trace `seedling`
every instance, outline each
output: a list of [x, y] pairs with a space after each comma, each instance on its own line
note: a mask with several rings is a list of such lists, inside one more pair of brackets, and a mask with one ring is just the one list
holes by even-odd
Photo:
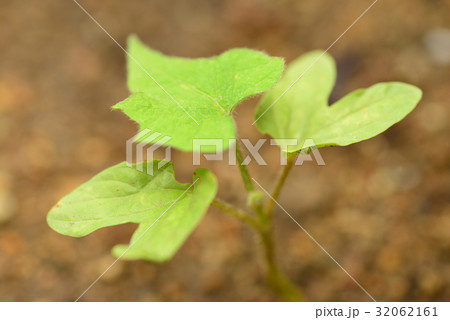
[[[157, 160], [129, 165], [124, 162], [106, 169], [61, 199], [49, 212], [47, 220], [50, 227], [61, 234], [77, 237], [85, 236], [100, 228], [127, 223], [136, 223], [138, 226], [128, 245], [116, 245], [112, 250], [112, 255], [125, 259], [142, 259], [161, 263], [172, 258], [201, 220], [210, 205], [218, 207], [253, 228], [260, 237], [263, 249], [268, 283], [284, 300], [294, 301], [306, 299], [300, 289], [285, 276], [276, 262], [273, 238], [273, 211], [281, 190], [297, 156], [325, 146], [346, 146], [378, 135], [410, 113], [421, 99], [421, 90], [411, 85], [398, 82], [377, 83], [369, 88], [356, 90], [329, 106], [328, 99], [336, 79], [336, 67], [333, 58], [327, 53], [320, 51], [309, 52], [291, 63], [281, 78], [285, 64], [282, 59], [268, 56], [260, 52], [246, 49], [233, 49], [213, 58], [189, 59], [168, 57], [145, 46], [133, 35], [128, 42], [128, 87], [133, 94], [112, 108], [121, 110], [140, 125], [141, 130], [149, 129], [170, 137], [164, 144], [188, 152], [205, 152], [218, 151], [213, 146], [197, 149], [194, 139], [219, 139], [223, 150], [231, 147], [230, 142], [236, 138], [236, 129], [232, 115], [234, 108], [245, 98], [265, 92], [256, 109], [254, 123], [260, 131], [273, 137], [287, 157], [287, 164], [283, 166], [270, 196], [258, 191], [243, 160], [242, 152], [238, 142], [235, 146], [237, 162], [248, 196], [248, 208], [240, 209], [217, 198], [218, 181], [209, 169], [198, 169], [194, 174], [192, 183], [182, 184], [175, 180], [172, 162]], [[142, 142], [156, 142], [151, 138], [142, 138]], [[305, 141], [314, 141], [312, 145], [305, 145]]]

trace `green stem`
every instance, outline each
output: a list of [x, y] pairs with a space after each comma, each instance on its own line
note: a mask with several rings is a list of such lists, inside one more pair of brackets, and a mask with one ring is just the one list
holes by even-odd
[[264, 225], [259, 221], [249, 216], [244, 212], [219, 199], [214, 199], [212, 205], [235, 217], [253, 227], [260, 237], [264, 251], [264, 256], [266, 263], [266, 276], [268, 283], [272, 290], [280, 296], [284, 301], [305, 301], [304, 295], [298, 287], [287, 278], [277, 265], [274, 245], [272, 225]]
[[248, 193], [255, 191], [255, 187], [254, 186], [250, 175], [246, 165], [243, 164], [244, 159], [243, 156], [240, 145], [239, 141], [236, 141], [236, 158], [244, 185]]
[[245, 188], [248, 194], [248, 202], [250, 206], [255, 212], [258, 217], [259, 221], [263, 224], [267, 224], [268, 222], [263, 209], [262, 203], [253, 203], [252, 199], [255, 193], [259, 193], [255, 189], [254, 185], [249, 172], [247, 168], [247, 165], [243, 164], [244, 160], [244, 156], [243, 156], [239, 141], [236, 141], [236, 158], [241, 175]]
[[286, 301], [306, 301], [305, 296], [298, 286], [291, 282], [279, 268], [276, 262], [276, 257], [274, 248], [273, 231], [273, 223], [272, 217], [275, 206], [287, 178], [295, 163], [296, 156], [288, 156], [287, 163], [280, 172], [265, 209], [264, 214], [268, 221], [267, 228], [260, 233], [264, 249], [265, 249], [265, 256], [267, 264], [267, 277], [269, 284], [275, 292], [276, 292]]
[[[216, 198], [212, 204], [242, 221], [252, 226], [260, 237], [264, 251], [264, 256], [266, 264], [266, 276], [269, 284], [273, 291], [277, 293], [284, 301], [305, 301], [304, 296], [300, 289], [282, 272], [277, 263], [273, 238], [273, 227], [271, 217], [275, 202], [270, 200], [265, 211], [260, 201], [255, 202], [249, 201], [252, 208], [256, 213], [257, 219], [250, 217], [244, 212]], [[246, 165], [243, 164], [243, 155], [238, 141], [236, 144], [236, 155], [242, 179], [249, 196], [249, 199], [257, 193]], [[282, 186], [288, 174], [294, 163], [294, 158], [288, 158], [288, 164], [283, 170], [274, 189], [274, 199], [277, 199], [281, 191]]]
[[256, 229], [260, 229], [259, 223], [258, 221], [247, 214], [243, 211], [236, 208], [222, 200], [216, 198], [216, 199], [213, 200], [212, 205], [235, 217], [236, 218], [250, 225]]
[[259, 233], [263, 244], [266, 263], [266, 274], [267, 280], [272, 290], [282, 297], [286, 301], [292, 302], [299, 301], [306, 301], [305, 297], [303, 293], [298, 286], [293, 283], [280, 269], [277, 264], [274, 245], [273, 236], [273, 232], [272, 228], [268, 229], [262, 230]]
[[271, 198], [269, 198], [265, 210], [265, 214], [270, 221], [271, 221], [276, 203], [279, 197], [286, 180], [295, 163], [296, 155], [287, 157], [287, 164], [283, 168], [280, 173], [278, 177], [274, 187], [271, 193]]

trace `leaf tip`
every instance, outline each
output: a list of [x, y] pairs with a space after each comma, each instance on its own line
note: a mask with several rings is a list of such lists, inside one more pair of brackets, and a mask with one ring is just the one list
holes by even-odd
[[133, 34], [128, 35], [127, 40], [127, 48], [131, 48], [133, 45], [138, 44], [142, 44], [141, 40], [139, 38], [136, 34], [132, 33]]

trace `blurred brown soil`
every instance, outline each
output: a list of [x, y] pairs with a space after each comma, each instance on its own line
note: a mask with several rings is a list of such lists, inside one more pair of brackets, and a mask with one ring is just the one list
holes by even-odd
[[[423, 88], [424, 97], [419, 107], [403, 121], [376, 138], [345, 148], [329, 148], [320, 150], [327, 166], [309, 163], [294, 169], [279, 202], [379, 301], [450, 301], [450, 155], [449, 151], [450, 65], [437, 62], [424, 43], [424, 37], [435, 28], [450, 28], [450, 0], [404, 0], [378, 2], [331, 50], [338, 63], [339, 76], [333, 100], [355, 89], [383, 81], [405, 81]], [[58, 199], [102, 169], [125, 159], [125, 141], [136, 132], [137, 126], [118, 111], [111, 111], [110, 106], [127, 97], [125, 55], [71, 0], [29, 2], [0, 0], [0, 301], [74, 301], [115, 259], [108, 253], [114, 244], [127, 242], [135, 227], [131, 225], [106, 228], [79, 240], [54, 233], [46, 224], [46, 213]], [[128, 34], [134, 33], [151, 46], [167, 54], [190, 57], [210, 56], [234, 47], [250, 47], [291, 60], [309, 50], [328, 47], [371, 2], [358, 0], [276, 1], [260, 0], [200, 1], [85, 1], [80, 3], [123, 45]], [[83, 297], [84, 301], [269, 301], [279, 299], [267, 289], [262, 274], [258, 242], [250, 229], [215, 209], [210, 209], [203, 221], [171, 262], [156, 264], [140, 261], [120, 261]], [[289, 276], [304, 289], [311, 301], [367, 301], [367, 297], [336, 264], [317, 247], [280, 209], [276, 211], [276, 223], [279, 261]], [[203, 164], [215, 172], [220, 181], [219, 196], [239, 206], [245, 204], [243, 188], [236, 168], [228, 168], [225, 162]], [[257, 97], [240, 104], [235, 113], [241, 137], [257, 140], [261, 136], [251, 124]], [[272, 146], [263, 151], [269, 167], [250, 166], [251, 171], [262, 185], [269, 188], [276, 174], [279, 154]], [[173, 152], [178, 180], [189, 181], [195, 168], [190, 165], [191, 154]]]

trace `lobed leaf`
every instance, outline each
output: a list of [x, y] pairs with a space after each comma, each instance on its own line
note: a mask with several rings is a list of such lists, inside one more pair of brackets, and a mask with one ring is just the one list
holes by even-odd
[[[304, 143], [308, 139], [312, 139], [316, 147], [335, 146], [344, 146], [374, 137], [402, 119], [411, 112], [420, 100], [422, 95], [421, 90], [413, 85], [397, 82], [379, 83], [367, 89], [359, 89], [347, 95], [332, 105], [328, 106], [328, 100], [336, 79], [336, 67], [333, 58], [328, 54], [321, 51], [313, 51], [302, 56], [290, 64], [278, 85], [264, 95], [259, 104], [255, 113], [256, 126], [263, 133], [269, 134], [277, 140], [284, 151], [288, 153], [306, 152], [311, 146]], [[280, 139], [297, 139], [297, 145], [286, 146]]]
[[[128, 50], [130, 55], [128, 59], [128, 86], [133, 95], [112, 107], [123, 110], [128, 116], [139, 124], [141, 129], [149, 129], [173, 138], [164, 144], [169, 145], [185, 151], [220, 151], [211, 146], [201, 150], [193, 150], [192, 138], [205, 139], [211, 138], [221, 139], [225, 149], [229, 144], [229, 140], [235, 138], [235, 127], [231, 114], [234, 107], [245, 98], [265, 91], [274, 86], [279, 79], [284, 67], [284, 61], [280, 58], [270, 57], [260, 52], [247, 49], [236, 49], [230, 50], [216, 57], [209, 58], [189, 59], [166, 56], [145, 46], [136, 36], [131, 36], [128, 41]], [[150, 143], [156, 141], [145, 141]]]
[[[217, 189], [217, 181], [214, 175], [207, 169], [200, 169], [195, 172], [193, 184], [181, 184], [175, 180], [173, 166], [170, 162], [159, 168], [160, 159], [152, 162], [143, 164], [142, 172], [136, 170], [136, 165], [130, 167], [124, 162], [109, 168], [103, 171], [60, 200], [49, 212], [47, 220], [50, 227], [61, 234], [77, 237], [84, 236], [100, 228], [126, 223], [135, 223], [140, 224], [133, 235], [129, 246], [121, 245], [114, 247], [113, 251], [114, 255], [130, 259], [143, 259], [161, 262], [171, 258], [198, 224], [215, 196]], [[153, 175], [146, 174], [148, 165], [153, 166]]]

